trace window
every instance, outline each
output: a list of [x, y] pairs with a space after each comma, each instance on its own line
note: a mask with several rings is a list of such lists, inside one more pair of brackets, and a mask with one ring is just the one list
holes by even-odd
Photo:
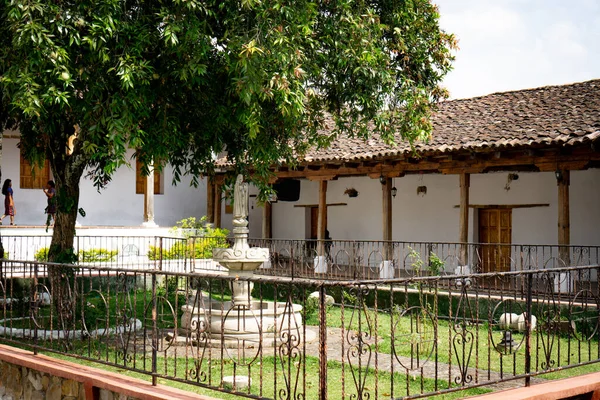
[[48, 160], [45, 160], [43, 167], [33, 166], [26, 160], [21, 153], [20, 160], [20, 189], [41, 189], [45, 188], [50, 177], [50, 169]]
[[[147, 178], [146, 180], [146, 176], [142, 175], [142, 163], [136, 159], [136, 194], [143, 194], [145, 193]], [[163, 173], [156, 170], [154, 172], [154, 194], [163, 194], [163, 187], [162, 183], [163, 179]]]

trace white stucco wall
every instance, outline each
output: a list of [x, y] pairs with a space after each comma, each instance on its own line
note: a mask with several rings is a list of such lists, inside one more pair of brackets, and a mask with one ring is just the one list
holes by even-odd
[[[80, 206], [86, 211], [86, 218], [79, 217], [78, 221], [83, 225], [106, 226], [139, 226], [143, 222], [144, 198], [143, 194], [135, 194], [135, 160], [132, 168], [122, 167], [114, 175], [107, 187], [98, 193], [91, 180], [84, 177], [80, 183]], [[172, 226], [180, 219], [192, 216], [199, 217], [206, 214], [206, 183], [202, 179], [198, 188], [190, 187], [190, 177], [183, 177], [182, 181], [175, 186], [172, 185], [173, 171], [168, 165], [164, 170], [164, 190], [162, 195], [155, 195], [155, 222], [160, 226]], [[45, 225], [46, 218], [44, 212], [47, 203], [46, 198], [41, 189], [21, 189], [19, 175], [19, 151], [17, 147], [18, 139], [10, 139], [4, 138], [2, 153], [2, 181], [8, 178], [12, 179], [17, 215], [14, 222], [19, 225]], [[130, 152], [129, 157], [134, 153]]]
[[[393, 239], [403, 241], [457, 242], [459, 238], [458, 226], [459, 180], [458, 175], [410, 175], [393, 180], [399, 192], [393, 200]], [[512, 242], [527, 244], [557, 244], [557, 184], [553, 173], [519, 173], [519, 179], [511, 183], [509, 191], [505, 190], [508, 172], [471, 175], [470, 204], [521, 204], [548, 203], [549, 207], [523, 208], [512, 209]], [[378, 180], [365, 177], [350, 177], [328, 182], [327, 203], [347, 203], [346, 206], [329, 207], [328, 228], [333, 239], [381, 240], [382, 236], [382, 204], [381, 185]], [[107, 188], [98, 193], [89, 179], [82, 179], [80, 205], [86, 212], [86, 217], [78, 219], [82, 225], [139, 226], [143, 220], [143, 194], [135, 194], [135, 170], [125, 167], [118, 170]], [[600, 169], [571, 172], [570, 200], [571, 244], [600, 245]], [[167, 166], [164, 171], [164, 195], [155, 195], [155, 219], [158, 225], [165, 227], [174, 225], [177, 220], [192, 216], [199, 217], [206, 214], [206, 182], [202, 179], [198, 188], [191, 188], [187, 176], [176, 186], [172, 185], [172, 170]], [[44, 209], [47, 201], [40, 189], [20, 189], [18, 140], [3, 138], [2, 179], [12, 178], [17, 210], [16, 223], [20, 225], [41, 225], [45, 223]], [[302, 239], [309, 236], [310, 212], [306, 207], [294, 207], [318, 203], [318, 182], [301, 180], [300, 200], [296, 202], [278, 202], [273, 204], [273, 238]], [[262, 209], [257, 203], [256, 188], [251, 187], [249, 226], [251, 237], [262, 237]], [[470, 209], [469, 241], [477, 241], [476, 210]], [[225, 214], [225, 200], [222, 206], [222, 226], [231, 230], [231, 214]], [[343, 192], [350, 187], [357, 189], [360, 196], [351, 199]], [[417, 186], [427, 186], [426, 196], [416, 195]]]
[[[458, 242], [459, 238], [458, 226], [459, 210], [454, 207], [460, 203], [459, 177], [455, 175], [410, 175], [393, 180], [399, 192], [393, 200], [393, 240], [413, 241]], [[508, 172], [471, 175], [470, 203], [479, 205], [494, 204], [550, 204], [546, 207], [514, 208], [512, 218], [512, 242], [526, 244], [557, 244], [557, 214], [558, 194], [556, 180], [553, 172], [535, 173], [518, 172], [519, 179], [511, 183], [509, 191], [505, 190]], [[381, 185], [378, 180], [365, 177], [352, 177], [328, 182], [327, 203], [347, 203], [346, 206], [328, 207], [328, 228], [333, 239], [353, 239], [380, 240], [382, 236], [382, 199]], [[571, 244], [600, 245], [600, 169], [571, 172], [570, 200], [571, 234]], [[297, 202], [278, 202], [273, 204], [273, 236], [277, 238], [302, 239], [308, 236], [307, 224], [311, 218], [304, 208], [294, 205], [318, 204], [318, 182], [302, 180], [300, 198]], [[259, 221], [250, 226], [252, 236], [259, 237], [262, 208], [256, 207], [252, 211], [251, 221]], [[476, 210], [470, 209], [469, 241], [477, 241]], [[342, 193], [351, 186], [360, 192], [358, 198], [350, 198]], [[427, 194], [423, 196], [417, 195], [416, 188], [427, 185]]]

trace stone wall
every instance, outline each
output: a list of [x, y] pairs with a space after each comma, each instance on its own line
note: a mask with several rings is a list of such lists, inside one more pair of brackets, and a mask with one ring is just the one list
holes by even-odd
[[[0, 400], [86, 400], [86, 391], [83, 383], [70, 379], [62, 378], [28, 368], [8, 363], [4, 361], [0, 361]], [[127, 396], [123, 394], [115, 393], [105, 389], [97, 389], [97, 393], [92, 397], [96, 397], [100, 400], [133, 400], [136, 398]]]
[[132, 378], [122, 374], [54, 358], [48, 356], [9, 346], [0, 344], [0, 400], [135, 400], [217, 400], [212, 397], [178, 389], [163, 385], [154, 385], [148, 380]]

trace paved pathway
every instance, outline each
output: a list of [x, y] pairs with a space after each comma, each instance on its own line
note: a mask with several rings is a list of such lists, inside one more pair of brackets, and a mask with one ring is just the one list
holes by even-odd
[[[379, 371], [392, 372], [392, 366], [395, 373], [406, 373], [406, 369], [401, 365], [411, 366], [411, 357], [399, 356], [397, 360], [392, 355], [383, 353], [373, 353], [370, 361], [369, 368], [375, 368], [375, 362]], [[445, 363], [438, 362], [436, 367], [436, 362], [432, 359], [426, 362], [422, 367], [422, 373], [424, 378], [435, 379], [437, 370], [437, 378], [442, 380], [453, 381], [460, 378], [461, 374], [458, 366], [454, 364], [450, 365]], [[342, 330], [339, 328], [327, 328], [327, 354], [328, 360], [332, 360], [348, 364], [348, 357], [342, 353]], [[481, 369], [469, 368], [468, 373], [472, 378], [471, 384], [481, 383], [499, 380], [502, 378], [500, 373]], [[307, 355], [317, 357], [319, 356], [319, 344], [318, 339], [319, 331], [319, 327], [307, 326], [307, 329], [313, 332], [317, 338], [306, 344], [306, 351]], [[518, 379], [485, 386], [494, 390], [502, 390], [524, 386], [524, 379]], [[421, 376], [421, 367], [408, 371], [412, 377], [416, 378]], [[532, 383], [542, 382], [545, 380], [537, 378], [532, 378]], [[351, 364], [358, 365], [358, 358], [354, 358]], [[367, 357], [365, 356], [362, 361], [364, 366], [367, 362]], [[513, 375], [511, 374], [505, 374], [504, 379]], [[346, 343], [345, 352], [349, 349]]]

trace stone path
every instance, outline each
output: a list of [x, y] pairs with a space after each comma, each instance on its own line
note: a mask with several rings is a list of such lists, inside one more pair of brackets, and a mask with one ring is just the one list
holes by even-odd
[[[461, 374], [458, 366], [454, 364], [450, 365], [445, 363], [438, 362], [436, 367], [435, 360], [430, 359], [422, 366], [409, 371], [409, 375], [415, 378], [421, 377], [421, 367], [424, 378], [435, 379], [437, 370], [437, 378], [442, 380], [453, 381], [460, 378]], [[395, 357], [389, 354], [381, 353], [372, 353], [369, 368], [375, 368], [376, 361], [378, 371], [392, 372], [392, 365], [394, 373], [406, 373], [406, 369], [401, 365], [411, 366], [411, 358], [403, 356]], [[327, 356], [328, 360], [344, 362], [347, 366], [349, 362], [346, 354], [342, 354], [342, 330], [339, 328], [327, 328]], [[498, 372], [481, 369], [469, 368], [468, 373], [472, 378], [471, 384], [475, 384], [499, 380], [503, 377]], [[315, 333], [317, 339], [310, 342], [306, 343], [306, 354], [310, 356], [319, 357], [319, 344], [318, 339], [319, 331], [319, 327], [307, 326], [306, 329]], [[486, 386], [488, 388], [495, 390], [502, 390], [524, 386], [524, 379], [517, 379]], [[537, 378], [532, 378], [532, 383], [544, 382], [545, 380]], [[363, 367], [367, 362], [367, 355], [362, 359]], [[352, 364], [358, 366], [358, 358], [354, 358]], [[513, 375], [511, 374], [504, 374], [505, 379]], [[345, 351], [348, 350], [347, 340], [345, 346]]]

